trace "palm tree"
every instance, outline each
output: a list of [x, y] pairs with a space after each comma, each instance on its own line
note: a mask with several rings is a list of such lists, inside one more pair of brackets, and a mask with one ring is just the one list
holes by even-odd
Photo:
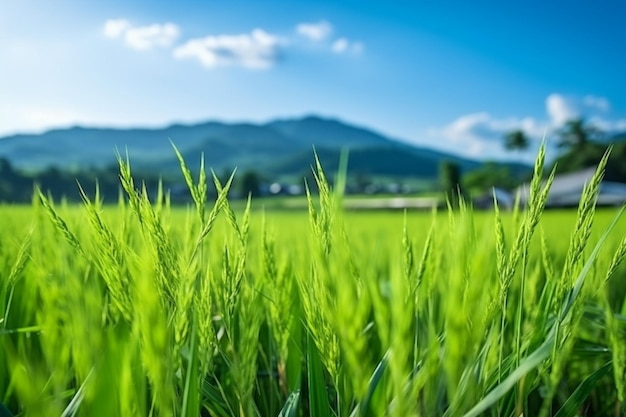
[[[516, 129], [508, 132], [504, 137], [504, 146], [506, 150], [511, 151], [521, 152], [529, 148], [530, 143], [529, 139], [525, 132], [521, 129]], [[521, 172], [516, 173], [512, 171], [509, 175], [511, 181], [516, 182], [519, 180]]]
[[575, 119], [569, 120], [556, 132], [559, 137], [559, 141], [556, 145], [560, 148], [567, 148], [575, 150], [581, 150], [588, 144], [599, 137], [601, 135], [601, 131], [593, 125], [587, 125], [583, 118], [577, 118]]
[[520, 129], [516, 129], [507, 133], [505, 136], [505, 141], [504, 145], [505, 149], [512, 151], [521, 151], [526, 150], [529, 146], [529, 140], [524, 131]]

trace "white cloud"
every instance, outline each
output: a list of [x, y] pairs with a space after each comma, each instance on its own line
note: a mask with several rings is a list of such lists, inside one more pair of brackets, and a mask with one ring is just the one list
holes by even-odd
[[473, 141], [501, 141], [505, 133], [517, 129], [521, 129], [528, 135], [534, 137], [541, 136], [545, 130], [546, 126], [531, 117], [498, 119], [486, 112], [480, 112], [459, 117], [441, 130], [445, 137], [454, 142]]
[[610, 134], [617, 133], [626, 132], [626, 119], [608, 120], [604, 118], [598, 116], [594, 116], [589, 118], [588, 122], [597, 128], [601, 131]]
[[332, 51], [337, 54], [349, 53], [358, 54], [362, 52], [364, 48], [363, 44], [360, 42], [351, 41], [347, 39], [342, 37], [334, 41], [331, 47]]
[[[307, 38], [312, 41], [319, 42], [328, 39], [333, 32], [333, 27], [328, 21], [322, 21], [315, 23], [301, 23], [296, 26], [296, 32], [300, 35]], [[330, 45], [330, 51], [336, 54], [359, 54], [364, 51], [364, 46], [362, 42], [349, 40], [347, 37], [340, 37], [328, 42], [324, 42], [324, 46], [326, 49]]]
[[146, 50], [155, 47], [170, 47], [179, 35], [179, 29], [174, 23], [166, 23], [164, 24], [154, 24], [147, 26], [128, 29], [125, 34], [125, 41], [132, 48], [140, 50]]
[[336, 53], [341, 53], [345, 52], [348, 48], [349, 44], [348, 40], [344, 38], [340, 38], [334, 42], [332, 46], [332, 50]]
[[588, 95], [584, 97], [568, 96], [556, 93], [549, 95], [546, 101], [546, 110], [550, 119], [553, 128], [557, 128], [563, 125], [567, 121], [579, 117], [585, 117], [588, 123], [596, 127], [607, 134], [612, 134], [626, 131], [626, 119], [621, 119], [611, 120], [606, 118], [606, 113], [610, 111], [611, 107], [610, 101], [607, 98], [593, 95]]
[[551, 120], [554, 127], [562, 126], [565, 121], [585, 115], [595, 117], [599, 113], [605, 113], [609, 111], [611, 107], [609, 100], [607, 98], [593, 95], [588, 95], [584, 97], [568, 96], [557, 93], [553, 93], [548, 96], [546, 100], [546, 110]]
[[580, 116], [580, 111], [579, 106], [574, 99], [557, 93], [552, 93], [546, 99], [546, 110], [554, 127], [562, 126], [566, 121]]
[[208, 36], [203, 38], [191, 39], [174, 49], [174, 58], [183, 59], [189, 58], [196, 59], [206, 68], [237, 66], [253, 69], [266, 69], [272, 67], [280, 57], [282, 49], [286, 41], [261, 29], [255, 29], [249, 34]]
[[[519, 118], [514, 117], [501, 119], [496, 118], [487, 112], [478, 112], [459, 117], [447, 125], [439, 128], [430, 128], [427, 133], [430, 138], [438, 142], [441, 147], [457, 149], [460, 154], [479, 159], [497, 159], [503, 156], [503, 146], [506, 133], [518, 129], [522, 130], [535, 144], [540, 141], [547, 129], [547, 125], [531, 117]], [[531, 154], [535, 151], [531, 143]]]
[[329, 22], [325, 21], [321, 21], [316, 23], [301, 23], [296, 26], [296, 32], [300, 35], [305, 37], [313, 41], [321, 41], [329, 37], [333, 30], [333, 26]]
[[[272, 67], [280, 58], [287, 47], [295, 48], [303, 47], [303, 43], [298, 43], [294, 35], [284, 38], [258, 28], [248, 33], [234, 34], [221, 34], [189, 39], [181, 44], [174, 45], [180, 34], [180, 28], [174, 23], [158, 23], [142, 26], [135, 26], [128, 19], [121, 18], [107, 20], [102, 30], [105, 37], [122, 41], [127, 47], [140, 51], [174, 46], [173, 56], [177, 59], [197, 59], [205, 68], [228, 67], [242, 67], [252, 69], [266, 69]], [[359, 55], [365, 48], [361, 42], [342, 37], [334, 40], [330, 39], [334, 29], [330, 22], [322, 20], [318, 22], [304, 22], [296, 25], [296, 34], [312, 41], [336, 54], [348, 54]]]
[[583, 100], [584, 105], [590, 108], [599, 110], [605, 112], [610, 110], [610, 103], [608, 99], [604, 97], [602, 97], [591, 95], [586, 95]]
[[128, 29], [132, 27], [131, 23], [125, 19], [110, 19], [105, 22], [104, 31], [105, 36], [112, 38], [118, 38], [122, 36]]
[[610, 127], [612, 132], [626, 132], [626, 119], [620, 119], [612, 122]]
[[[503, 144], [506, 133], [516, 129], [522, 129], [531, 140], [530, 150], [522, 156], [531, 162], [536, 153], [537, 146], [545, 134], [549, 145], [555, 138], [555, 131], [567, 121], [577, 117], [585, 116], [588, 123], [609, 134], [626, 131], [626, 118], [609, 120], [603, 115], [598, 114], [598, 111], [605, 112], [610, 109], [610, 103], [608, 99], [590, 95], [585, 97], [569, 96], [557, 93], [552, 93], [545, 99], [546, 116], [544, 120], [528, 117], [497, 118], [486, 112], [479, 112], [461, 116], [444, 126], [428, 129], [427, 134], [439, 147], [457, 149], [459, 153], [467, 156], [481, 159], [496, 158], [503, 158], [511, 153], [504, 153]], [[548, 148], [551, 153], [554, 149]]]
[[487, 126], [492, 116], [485, 112], [479, 112], [462, 116], [453, 121], [449, 124], [441, 128], [434, 128], [429, 131], [429, 136], [439, 139], [443, 139], [456, 147], [462, 146], [466, 153], [473, 156], [477, 156], [481, 154], [485, 147], [484, 139], [485, 133], [489, 134], [484, 128]]
[[127, 19], [113, 19], [105, 22], [104, 31], [105, 36], [115, 39], [122, 38], [125, 44], [129, 47], [136, 50], [148, 50], [157, 47], [168, 47], [172, 45], [180, 35], [180, 31], [177, 25], [170, 23], [157, 24], [157, 23], [146, 26], [133, 26]]

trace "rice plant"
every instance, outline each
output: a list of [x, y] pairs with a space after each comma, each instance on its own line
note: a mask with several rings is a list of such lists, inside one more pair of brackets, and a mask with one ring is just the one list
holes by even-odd
[[[224, 183], [201, 167], [195, 177], [175, 148], [193, 205], [174, 208], [162, 186], [153, 202], [144, 185], [135, 184], [129, 159], [118, 156], [122, 193], [116, 206], [103, 206], [97, 188], [92, 199], [82, 190], [83, 206], [61, 204], [37, 189], [30, 207], [0, 206], [0, 415], [43, 416], [521, 416], [624, 415], [626, 351], [626, 223], [619, 210], [594, 208], [606, 158], [585, 189], [577, 212], [544, 212], [553, 173], [544, 174], [544, 148], [537, 157], [528, 206], [508, 212], [476, 212], [465, 202], [447, 212], [357, 213], [342, 210], [344, 174], [340, 172], [332, 188], [318, 160], [313, 168], [316, 184], [306, 184], [308, 212], [285, 213], [257, 210], [250, 198], [242, 211], [230, 203], [229, 192], [235, 173]], [[211, 178], [218, 193], [213, 201], [206, 199]]]

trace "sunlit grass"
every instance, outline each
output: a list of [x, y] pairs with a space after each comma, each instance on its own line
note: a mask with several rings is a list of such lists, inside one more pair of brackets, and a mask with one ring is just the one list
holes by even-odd
[[213, 175], [218, 194], [216, 201], [205, 202], [208, 177], [203, 169], [195, 178], [180, 157], [181, 166], [194, 203], [190, 208], [173, 208], [162, 189], [154, 202], [133, 178], [129, 161], [119, 158], [121, 183], [126, 195], [117, 206], [102, 206], [98, 193], [79, 207], [56, 203], [37, 192], [31, 207], [0, 206], [0, 386], [1, 402], [15, 415], [48, 416], [384, 416], [419, 416], [620, 415], [624, 413], [626, 346], [626, 269], [621, 262], [626, 254], [626, 222], [615, 209], [593, 209], [602, 167], [586, 189], [578, 211], [543, 211], [548, 186], [541, 182], [543, 154], [538, 157], [530, 207], [517, 213], [494, 212], [476, 213], [466, 204], [452, 212], [362, 213], [341, 211], [341, 175], [331, 189], [320, 165], [315, 167], [318, 194], [308, 194], [308, 211], [275, 213], [251, 209], [251, 204], [232, 206], [227, 197], [232, 178], [224, 185]]

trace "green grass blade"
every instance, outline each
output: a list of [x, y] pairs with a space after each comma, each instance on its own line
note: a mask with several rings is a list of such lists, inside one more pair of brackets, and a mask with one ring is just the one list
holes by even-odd
[[555, 342], [556, 334], [555, 330], [559, 323], [565, 320], [567, 315], [571, 310], [582, 289], [586, 277], [599, 254], [602, 247], [624, 211], [625, 207], [622, 207], [599, 239], [594, 249], [587, 260], [574, 285], [560, 312], [559, 319], [550, 330], [544, 343], [530, 355], [522, 360], [517, 368], [503, 381], [498, 385], [467, 413], [466, 412], [465, 417], [474, 417], [479, 415], [493, 405], [496, 401], [507, 393], [526, 374], [537, 367], [542, 362], [549, 357]]
[[375, 392], [387, 368], [390, 351], [388, 350], [376, 367], [369, 380], [367, 392], [360, 404], [357, 405], [349, 417], [364, 417], [368, 414], [370, 403]]
[[14, 417], [12, 413], [2, 404], [0, 402], [0, 417]]
[[208, 411], [211, 416], [220, 417], [229, 417], [236, 414], [235, 413], [227, 401], [224, 396], [224, 392], [219, 385], [219, 381], [215, 377], [211, 378], [216, 380], [216, 384], [212, 384], [207, 377], [203, 383], [202, 392], [204, 400], [202, 406]]
[[13, 329], [4, 329], [0, 330], [0, 335], [9, 334], [15, 334], [38, 333], [42, 330], [40, 326], [27, 326], [29, 327], [24, 327]]
[[610, 371], [612, 367], [612, 362], [605, 363], [605, 365], [598, 369], [581, 382], [576, 389], [554, 416], [555, 417], [572, 417], [577, 415], [584, 402], [595, 387], [598, 381]]
[[298, 408], [301, 392], [299, 389], [298, 390], [292, 391], [289, 395], [285, 403], [278, 416], [279, 417], [296, 417], [298, 414]]
[[345, 194], [345, 190], [347, 181], [348, 172], [349, 150], [348, 148], [344, 148], [341, 150], [339, 164], [336, 176], [335, 185], [335, 194], [337, 198], [341, 200]]
[[573, 301], [577, 298], [581, 291], [586, 276], [590, 271], [595, 260], [597, 258], [601, 248], [607, 240], [611, 232], [614, 228], [623, 214], [626, 208], [626, 206], [622, 206], [609, 225], [602, 234], [579, 275], [576, 280], [566, 304], [561, 312], [561, 317], [564, 317], [570, 310], [573, 305]]
[[181, 417], [195, 417], [199, 415], [200, 411], [199, 373], [198, 355], [197, 348], [197, 333], [195, 323], [193, 323], [190, 344], [190, 356], [188, 360], [188, 365], [186, 371], [186, 376], [182, 402]]
[[554, 339], [554, 333], [550, 338], [544, 342], [541, 346], [530, 355], [521, 361], [519, 366], [505, 379], [486, 395], [483, 399], [464, 415], [464, 417], [475, 417], [479, 416], [514, 387], [517, 382], [525, 375], [538, 366], [546, 359], [550, 356]]
[[311, 336], [307, 336], [307, 365], [308, 379], [309, 401], [310, 415], [318, 417], [332, 417], [326, 386], [326, 381], [324, 377], [324, 369], [316, 347]]
[[197, 202], [197, 192], [191, 171], [189, 169], [181, 153], [171, 140], [170, 141], [172, 146], [180, 165], [181, 170], [186, 184], [195, 202]]
[[76, 415], [79, 409], [79, 408], [85, 397], [85, 388], [91, 377], [93, 373], [93, 368], [83, 383], [77, 391], [72, 399], [61, 415], [61, 417], [72, 417]]

